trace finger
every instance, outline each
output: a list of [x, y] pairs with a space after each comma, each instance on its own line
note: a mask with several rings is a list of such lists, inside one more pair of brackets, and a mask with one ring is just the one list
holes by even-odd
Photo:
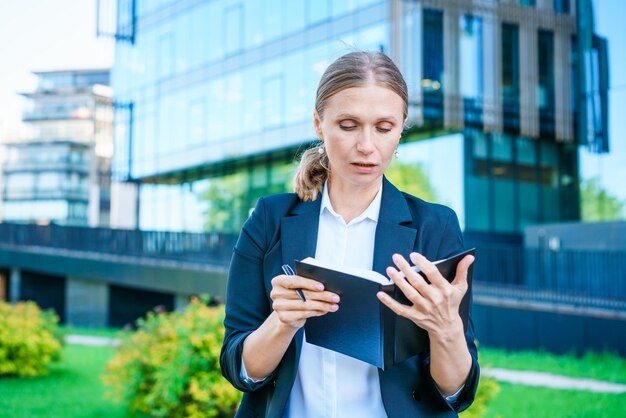
[[[405, 282], [408, 280], [408, 285], [410, 282], [410, 286], [415, 289], [423, 296], [427, 296], [432, 290], [428, 284], [419, 274], [414, 271], [404, 257], [398, 254], [394, 254], [393, 259], [394, 263], [398, 266], [404, 275], [407, 280], [401, 280]], [[409, 296], [403, 291], [407, 297]]]
[[330, 312], [324, 311], [312, 311], [306, 310], [308, 311], [287, 311], [279, 313], [279, 318], [284, 322], [295, 322], [299, 321], [313, 317], [317, 317], [325, 315]]
[[467, 281], [468, 271], [470, 267], [473, 263], [476, 258], [472, 255], [466, 255], [458, 264], [456, 270], [456, 274], [454, 279], [451, 284], [458, 287], [465, 288], [468, 286]]
[[435, 265], [425, 257], [419, 253], [414, 252], [409, 255], [412, 261], [428, 279], [432, 285], [436, 286], [440, 288], [444, 287], [449, 285], [449, 283], [441, 274]]
[[[335, 293], [328, 291], [319, 292], [315, 291], [303, 291], [304, 294], [307, 301], [312, 300], [323, 302], [332, 303], [339, 303], [341, 299], [340, 296]], [[297, 293], [295, 298], [299, 298], [297, 295]]]
[[404, 275], [392, 267], [388, 267], [386, 271], [388, 275], [405, 296], [410, 301], [414, 304], [422, 303], [423, 296], [420, 292], [407, 281]]
[[272, 286], [281, 286], [288, 289], [302, 289], [314, 291], [324, 291], [324, 285], [316, 280], [308, 279], [300, 276], [294, 275], [289, 276], [285, 275], [280, 275], [275, 277], [272, 281]]
[[[304, 296], [307, 301], [314, 300], [322, 302], [335, 303], [339, 303], [341, 299], [339, 295], [328, 291], [316, 292], [318, 291], [303, 291]], [[270, 294], [271, 299], [274, 300], [282, 299], [301, 300], [295, 289], [290, 289], [279, 286], [273, 288]]]
[[337, 311], [339, 307], [337, 304], [315, 301], [309, 301], [303, 302], [300, 300], [280, 299], [273, 302], [273, 309], [277, 311], [314, 311], [333, 312]]
[[398, 315], [411, 319], [412, 310], [409, 306], [402, 304], [398, 302], [386, 293], [382, 292], [378, 292], [377, 296], [380, 301]]

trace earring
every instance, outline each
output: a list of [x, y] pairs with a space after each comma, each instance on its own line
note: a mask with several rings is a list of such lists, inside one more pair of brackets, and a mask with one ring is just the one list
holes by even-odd
[[396, 159], [400, 158], [399, 157], [399, 152], [397, 148], [394, 153], [395, 160]]
[[321, 155], [325, 153], [325, 149], [324, 145], [320, 145], [319, 147], [318, 145], [318, 153]]

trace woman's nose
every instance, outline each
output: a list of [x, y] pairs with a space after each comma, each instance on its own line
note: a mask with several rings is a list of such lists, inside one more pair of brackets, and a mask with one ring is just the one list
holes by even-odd
[[359, 136], [357, 144], [357, 151], [358, 151], [364, 154], [368, 154], [372, 153], [374, 149], [373, 144], [373, 139], [370, 131], [365, 128]]

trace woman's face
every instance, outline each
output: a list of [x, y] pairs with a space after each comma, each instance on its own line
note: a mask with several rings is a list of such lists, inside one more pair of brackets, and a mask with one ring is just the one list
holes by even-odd
[[403, 127], [403, 114], [404, 104], [402, 98], [392, 90], [372, 83], [365, 86], [348, 88], [337, 93], [330, 97], [321, 117], [314, 111], [314, 121], [317, 135], [324, 143], [329, 160], [331, 172], [330, 178], [334, 187], [339, 183], [345, 187], [376, 187], [389, 163], [399, 142]]

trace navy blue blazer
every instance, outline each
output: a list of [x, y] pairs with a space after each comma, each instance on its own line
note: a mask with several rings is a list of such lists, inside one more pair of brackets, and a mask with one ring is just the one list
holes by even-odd
[[[311, 202], [303, 202], [294, 194], [281, 194], [261, 198], [249, 219], [245, 223], [235, 246], [228, 277], [226, 301], [225, 335], [220, 358], [222, 373], [236, 388], [245, 392], [236, 417], [282, 417], [296, 374], [303, 337], [302, 329], [298, 331], [276, 370], [260, 386], [252, 387], [240, 378], [243, 344], [246, 337], [263, 323], [272, 311], [270, 295], [272, 277], [282, 274], [281, 267], [285, 263], [294, 266], [294, 260], [315, 256], [321, 199]], [[456, 215], [449, 207], [430, 203], [400, 191], [384, 178], [380, 213], [376, 229], [373, 269], [384, 275], [386, 267], [393, 264], [392, 255], [396, 252], [407, 257], [415, 250], [431, 260], [443, 259], [464, 250], [462, 236]], [[465, 338], [473, 361], [468, 379], [457, 401], [453, 406], [439, 393], [429, 371], [429, 353], [415, 356], [388, 370], [378, 370], [383, 403], [389, 417], [453, 417], [470, 405], [474, 398], [479, 378], [479, 370], [471, 314]]]

